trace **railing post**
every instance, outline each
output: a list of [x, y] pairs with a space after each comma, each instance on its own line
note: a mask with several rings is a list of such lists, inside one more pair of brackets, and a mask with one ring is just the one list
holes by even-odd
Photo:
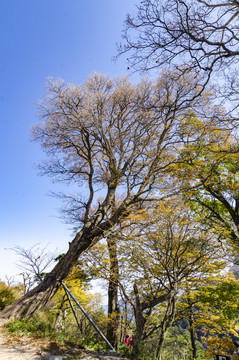
[[92, 325], [102, 338], [107, 344], [110, 348], [111, 350], [115, 351], [115, 349], [113, 347], [104, 335], [93, 321], [90, 317], [85, 311], [76, 299], [72, 294], [70, 291], [62, 281], [62, 285], [66, 293], [69, 294], [74, 301], [82, 312]]

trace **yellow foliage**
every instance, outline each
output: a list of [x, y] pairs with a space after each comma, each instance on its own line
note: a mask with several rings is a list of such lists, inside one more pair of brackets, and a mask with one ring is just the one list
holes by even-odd
[[210, 359], [211, 357], [215, 358], [216, 353], [217, 354], [228, 355], [231, 349], [232, 350], [234, 348], [233, 343], [230, 337], [226, 335], [225, 335], [221, 337], [214, 335], [216, 336], [210, 336], [212, 337], [206, 339], [207, 345], [206, 351], [205, 352], [205, 356]]

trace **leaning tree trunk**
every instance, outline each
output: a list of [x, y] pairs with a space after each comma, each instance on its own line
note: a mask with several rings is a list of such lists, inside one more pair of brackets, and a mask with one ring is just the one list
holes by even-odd
[[68, 251], [60, 260], [54, 268], [45, 278], [42, 282], [33, 289], [26, 294], [15, 302], [7, 307], [0, 313], [0, 317], [7, 318], [19, 318], [28, 317], [37, 311], [43, 308], [47, 303], [54, 295], [57, 291], [61, 285], [61, 281], [63, 281], [71, 271], [74, 265], [77, 261], [80, 253], [84, 251], [89, 245], [91, 240], [88, 235], [86, 231], [81, 231], [75, 238], [73, 242], [72, 242]]
[[117, 248], [116, 241], [115, 237], [109, 236], [107, 240], [110, 262], [110, 275], [108, 287], [108, 318], [109, 320], [107, 326], [107, 338], [112, 345], [116, 348], [117, 346], [117, 334], [119, 326], [120, 316], [119, 306], [118, 301], [118, 287], [119, 271], [117, 255]]
[[128, 196], [119, 206], [112, 215], [111, 218], [103, 222], [104, 214], [106, 214], [110, 207], [114, 198], [114, 189], [110, 189], [105, 201], [98, 209], [94, 215], [92, 215], [83, 227], [81, 231], [79, 231], [71, 243], [68, 251], [60, 260], [49, 274], [44, 279], [41, 283], [29, 292], [12, 304], [8, 306], [0, 313], [0, 317], [5, 318], [20, 318], [29, 317], [37, 311], [43, 308], [54, 295], [61, 285], [61, 283], [68, 275], [78, 260], [79, 256], [88, 248], [98, 241], [104, 236], [108, 235], [110, 231], [123, 215], [124, 217], [128, 206], [133, 202], [137, 201], [136, 196]]

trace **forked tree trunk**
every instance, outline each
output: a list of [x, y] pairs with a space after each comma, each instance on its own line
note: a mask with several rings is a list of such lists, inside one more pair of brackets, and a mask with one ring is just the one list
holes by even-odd
[[138, 353], [139, 349], [140, 342], [142, 339], [144, 333], [146, 321], [144, 314], [144, 310], [148, 309], [146, 310], [152, 309], [159, 304], [167, 300], [170, 301], [170, 300], [172, 296], [171, 292], [159, 296], [151, 299], [152, 300], [145, 300], [141, 301], [140, 298], [139, 291], [137, 286], [135, 282], [134, 286], [135, 302], [134, 310], [135, 316], [136, 329], [135, 334], [133, 340], [133, 354], [136, 358]]
[[164, 318], [161, 324], [161, 329], [158, 343], [156, 353], [156, 357], [158, 360], [162, 360], [162, 356], [163, 346], [165, 342], [166, 336], [169, 330], [172, 325], [175, 318], [176, 308], [176, 301], [177, 303], [176, 296], [176, 292], [172, 292], [170, 298], [168, 302], [166, 313], [165, 312]]

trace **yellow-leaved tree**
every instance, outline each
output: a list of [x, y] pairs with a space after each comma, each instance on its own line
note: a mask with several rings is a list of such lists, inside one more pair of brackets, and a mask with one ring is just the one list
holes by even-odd
[[[0, 316], [9, 318], [14, 317], [20, 318], [29, 316], [46, 305], [60, 287], [61, 283], [69, 274], [83, 252], [101, 239], [109, 235], [113, 228], [136, 207], [152, 199], [161, 198], [170, 193], [171, 189], [166, 189], [162, 184], [167, 178], [171, 166], [177, 159], [176, 155], [181, 142], [179, 125], [188, 110], [202, 109], [209, 113], [208, 100], [197, 96], [200, 91], [194, 74], [188, 74], [182, 79], [178, 78], [178, 71], [164, 71], [155, 81], [143, 80], [135, 86], [126, 78], [111, 79], [107, 76], [100, 74], [94, 74], [82, 85], [67, 84], [62, 81], [50, 81], [47, 86], [46, 94], [40, 105], [41, 123], [33, 128], [33, 139], [39, 142], [48, 159], [42, 164], [42, 171], [55, 179], [74, 184], [69, 213], [78, 221], [79, 227], [73, 240], [69, 245], [69, 249], [43, 281], [14, 304], [4, 309]], [[97, 205], [96, 193], [101, 190], [103, 200]], [[203, 121], [208, 122], [208, 118], [204, 116]], [[164, 187], [165, 192], [160, 191]], [[78, 185], [79, 191], [75, 190]]]

